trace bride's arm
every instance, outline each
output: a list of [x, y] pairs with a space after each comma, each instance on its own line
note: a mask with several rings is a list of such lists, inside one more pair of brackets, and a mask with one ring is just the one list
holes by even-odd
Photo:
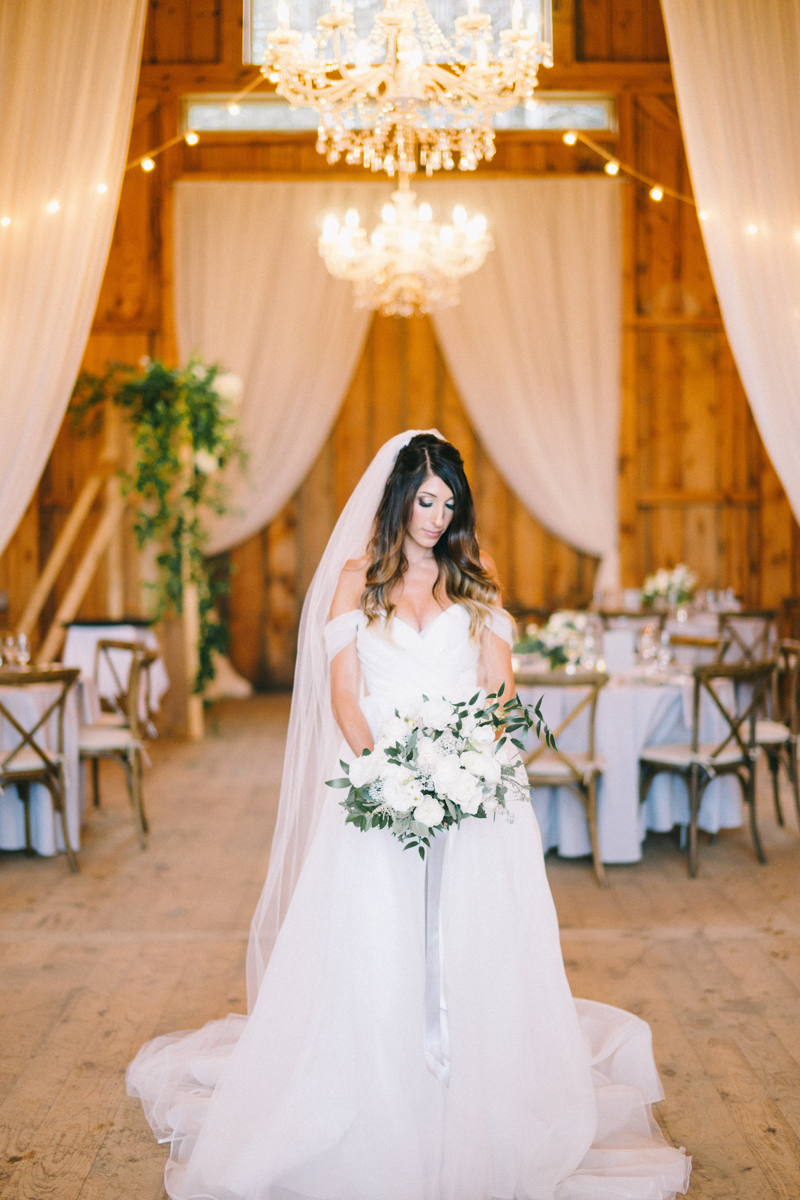
[[[355, 639], [331, 659], [330, 665], [331, 699], [334, 716], [345, 739], [357, 757], [366, 749], [371, 750], [375, 747], [370, 729], [360, 705], [361, 676]], [[365, 567], [360, 561], [351, 561], [346, 564], [341, 574], [330, 612], [330, 619], [359, 608], [365, 581]]]
[[[506, 702], [515, 696], [515, 684], [511, 659], [511, 648], [507, 641], [497, 635], [489, 627], [484, 627], [481, 637], [481, 652], [484, 682], [487, 692], [496, 693], [501, 685], [505, 685], [502, 701]], [[491, 575], [493, 579], [497, 581], [495, 564], [489, 556], [482, 552], [481, 560], [484, 567]], [[502, 599], [499, 591], [494, 605], [502, 611]]]

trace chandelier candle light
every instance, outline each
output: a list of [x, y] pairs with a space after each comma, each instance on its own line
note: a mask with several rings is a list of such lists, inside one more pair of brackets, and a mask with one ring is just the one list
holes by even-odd
[[455, 37], [445, 37], [423, 0], [386, 0], [367, 39], [356, 38], [352, 5], [330, 0], [331, 9], [318, 20], [315, 34], [292, 30], [287, 0], [277, 0], [278, 28], [270, 33], [262, 72], [292, 107], [311, 106], [320, 112], [317, 148], [333, 164], [344, 155], [346, 163], [393, 175], [412, 175], [420, 164], [430, 176], [436, 169], [452, 170], [457, 159], [460, 170], [474, 170], [480, 160], [494, 157], [493, 116], [533, 97], [539, 65], [552, 66], [552, 0], [532, 0], [527, 15], [522, 0], [513, 0], [511, 29], [501, 31], [496, 53], [490, 16], [479, 11], [480, 0], [467, 0], [468, 12], [455, 19]]
[[325, 214], [318, 246], [330, 274], [353, 282], [357, 308], [379, 309], [383, 314], [406, 317], [452, 306], [459, 302], [459, 278], [479, 269], [493, 245], [484, 214], [476, 214], [470, 218], [462, 204], [454, 207], [451, 224], [435, 224], [431, 207], [426, 201], [417, 205], [415, 193], [408, 188], [408, 176], [403, 174], [399, 188], [382, 208], [382, 221], [368, 237], [355, 207], [348, 210], [342, 223], [334, 213]]

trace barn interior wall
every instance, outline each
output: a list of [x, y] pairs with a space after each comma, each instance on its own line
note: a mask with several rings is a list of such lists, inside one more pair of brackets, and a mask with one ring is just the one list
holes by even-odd
[[[636, 586], [648, 570], [683, 559], [698, 571], [703, 587], [733, 587], [749, 605], [772, 605], [800, 590], [800, 532], [755, 428], [725, 334], [694, 209], [668, 198], [656, 205], [642, 186], [626, 183], [624, 211], [623, 411], [620, 450], [620, 518], [623, 585]], [[270, 525], [231, 552], [232, 590], [227, 602], [236, 666], [261, 686], [280, 686], [290, 681], [300, 603], [330, 529], [356, 479], [379, 444], [403, 427], [436, 425], [462, 449], [476, 494], [482, 542], [496, 559], [508, 600], [522, 610], [580, 603], [592, 596], [594, 562], [546, 532], [507, 488], [473, 432], [427, 320], [376, 317], [336, 424], [304, 484]], [[114, 360], [135, 363], [145, 354], [175, 362], [171, 267], [171, 185], [176, 178], [302, 178], [355, 172], [327, 165], [314, 149], [314, 136], [204, 135], [197, 147], [177, 145], [160, 156], [151, 175], [134, 168], [126, 174], [113, 242], [84, 365], [95, 370]], [[556, 67], [541, 73], [542, 88], [612, 92], [617, 102], [619, 132], [602, 136], [620, 158], [683, 192], [691, 192], [658, 0], [555, 0]], [[241, 62], [241, 0], [151, 0], [130, 152], [131, 159], [174, 135], [184, 93], [236, 91], [254, 76]], [[13, 628], [32, 585], [103, 445], [103, 430], [79, 437], [67, 416], [36, 494], [0, 563], [0, 592], [8, 592], [7, 624]], [[499, 134], [496, 158], [480, 170], [501, 177], [598, 171], [602, 162], [585, 146], [566, 147], [555, 134]], [[123, 535], [125, 606], [132, 615], [145, 610], [144, 568], [127, 530]], [[45, 609], [42, 625], [51, 617], [100, 510], [95, 508]], [[108, 584], [102, 564], [82, 604], [81, 617], [105, 615]]]

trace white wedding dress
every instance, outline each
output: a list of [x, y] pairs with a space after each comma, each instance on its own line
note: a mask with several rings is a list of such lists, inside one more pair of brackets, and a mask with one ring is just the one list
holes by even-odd
[[[231, 1015], [196, 1032], [160, 1037], [143, 1048], [129, 1069], [128, 1084], [159, 1138], [172, 1141], [165, 1186], [175, 1200], [661, 1200], [686, 1190], [691, 1160], [665, 1143], [648, 1108], [663, 1095], [652, 1055], [650, 1027], [633, 1015], [605, 1005], [572, 998], [563, 967], [556, 915], [547, 882], [538, 827], [530, 803], [512, 802], [513, 821], [470, 819], [447, 834], [440, 911], [442, 994], [449, 1031], [449, 1087], [427, 1069], [423, 1049], [425, 962], [424, 862], [383, 830], [360, 831], [345, 823], [339, 792], [331, 790], [249, 1019]], [[478, 649], [468, 636], [468, 612], [453, 604], [421, 634], [395, 617], [390, 637], [353, 612], [334, 619], [324, 631], [331, 656], [356, 636], [366, 695], [361, 703], [374, 732], [382, 715], [423, 696], [466, 700], [476, 689]], [[510, 638], [504, 616], [497, 614], [494, 633]]]

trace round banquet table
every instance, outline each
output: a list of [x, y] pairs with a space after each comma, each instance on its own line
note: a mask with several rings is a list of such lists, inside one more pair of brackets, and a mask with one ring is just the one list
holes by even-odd
[[[646, 804], [640, 809], [638, 797], [639, 755], [646, 744], [691, 743], [692, 677], [672, 675], [653, 678], [634, 672], [624, 675], [614, 675], [600, 693], [596, 712], [596, 754], [606, 762], [598, 787], [598, 831], [601, 859], [607, 863], [638, 862], [642, 856], [642, 843], [648, 830], [664, 832], [689, 822], [688, 794], [683, 779], [662, 772], [652, 782]], [[540, 827], [544, 851], [554, 848], [566, 858], [591, 854], [587, 823], [580, 800], [566, 788], [539, 788], [531, 790], [531, 800]], [[742, 825], [741, 787], [735, 778], [728, 776], [713, 780], [704, 793], [698, 819], [699, 827], [711, 833]], [[522, 701], [532, 705], [543, 695], [542, 712], [553, 730], [584, 693], [576, 689], [517, 686]], [[723, 736], [726, 726], [709, 697], [701, 698], [701, 740], [711, 742]], [[587, 709], [557, 740], [564, 751], [587, 749]], [[733, 697], [720, 697], [728, 705]]]
[[[82, 813], [79, 764], [79, 705], [83, 700], [73, 686], [67, 695], [64, 717], [64, 741], [66, 798], [65, 805], [68, 832], [73, 850], [79, 850]], [[34, 850], [43, 855], [53, 855], [64, 850], [59, 818], [54, 811], [49, 791], [41, 784], [31, 784], [30, 796], [31, 838]], [[31, 729], [60, 692], [61, 685], [54, 683], [39, 683], [21, 687], [0, 686], [3, 703], [25, 729]], [[25, 848], [24, 810], [15, 787], [8, 784], [0, 794], [0, 850], [19, 850]], [[54, 752], [57, 748], [57, 715], [55, 711], [37, 736], [44, 748]], [[0, 716], [0, 744], [6, 750], [19, 743], [19, 735], [10, 723]]]
[[[150, 701], [153, 711], [158, 711], [161, 699], [169, 687], [169, 680], [154, 630], [148, 626], [113, 622], [93, 624], [75, 623], [68, 627], [62, 658], [64, 666], [80, 668], [82, 682], [94, 681], [96, 647], [99, 640], [137, 641], [160, 654], [150, 669]], [[97, 693], [104, 699], [114, 700], [117, 690], [116, 682], [105, 656], [98, 663]], [[129, 651], [114, 649], [108, 651], [121, 685], [127, 686], [131, 655]], [[144, 673], [141, 682], [139, 719], [146, 720], [148, 716], [148, 682]]]

